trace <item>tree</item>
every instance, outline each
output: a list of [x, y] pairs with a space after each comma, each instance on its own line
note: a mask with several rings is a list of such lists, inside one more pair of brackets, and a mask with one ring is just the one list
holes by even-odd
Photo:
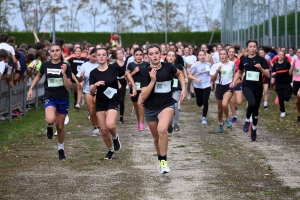
[[78, 13], [84, 8], [85, 4], [86, 6], [89, 2], [89, 0], [63, 0], [63, 4], [62, 9], [60, 12], [60, 16], [61, 16], [64, 22], [60, 27], [61, 28], [65, 31], [69, 31], [67, 32], [78, 30], [76, 31], [80, 31], [80, 25], [78, 21], [77, 22], [77, 17]]
[[[104, 4], [105, 3], [101, 0], [90, 0], [86, 6], [85, 13], [87, 13], [86, 17], [90, 23], [92, 27], [94, 33], [96, 31], [96, 27], [97, 28], [102, 24], [107, 22], [104, 21], [103, 20], [97, 23], [98, 19], [97, 21], [98, 16], [99, 16], [105, 13], [105, 12], [106, 11], [101, 9]], [[91, 19], [92, 17], [92, 21]]]
[[12, 12], [12, 8], [14, 8], [15, 4], [13, 0], [0, 0], [0, 30], [1, 32], [5, 32], [10, 31], [12, 27], [9, 21], [9, 17], [10, 18], [14, 17], [14, 13]]

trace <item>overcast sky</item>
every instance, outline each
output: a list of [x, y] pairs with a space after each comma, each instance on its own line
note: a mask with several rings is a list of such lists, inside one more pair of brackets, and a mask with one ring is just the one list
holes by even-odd
[[[86, 20], [88, 20], [80, 11], [77, 18], [80, 24], [82, 24], [80, 27], [80, 32], [92, 32], [92, 28], [91, 24]], [[12, 19], [12, 22], [13, 26], [17, 26], [19, 31], [24, 31], [25, 29], [23, 21], [20, 13], [19, 10], [16, 12], [16, 17]], [[49, 32], [51, 28], [52, 24], [49, 17], [45, 18], [41, 27], [40, 32]], [[100, 26], [100, 27], [95, 30], [98, 32], [113, 32], [112, 28], [109, 24], [107, 25], [106, 26], [105, 24]], [[134, 2], [134, 12], [138, 15], [142, 15], [140, 10], [139, 7], [139, 0], [133, 0]], [[218, 17], [220, 12], [221, 7], [218, 3], [213, 9], [213, 14], [212, 16]], [[64, 22], [63, 21], [58, 15], [56, 18], [56, 31], [64, 31], [58, 27]], [[140, 27], [133, 30], [135, 32], [143, 32], [144, 28]], [[31, 11], [30, 15], [34, 15]]]

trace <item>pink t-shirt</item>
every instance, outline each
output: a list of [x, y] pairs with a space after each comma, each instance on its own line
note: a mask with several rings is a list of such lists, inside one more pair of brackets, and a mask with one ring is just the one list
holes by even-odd
[[300, 60], [298, 58], [296, 59], [295, 60], [294, 72], [293, 81], [295, 81], [300, 82]]

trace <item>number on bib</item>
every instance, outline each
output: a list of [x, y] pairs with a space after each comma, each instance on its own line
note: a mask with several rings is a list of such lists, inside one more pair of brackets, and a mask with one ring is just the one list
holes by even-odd
[[157, 93], [167, 93], [171, 91], [171, 81], [165, 81], [163, 82], [156, 82], [154, 92]]
[[178, 87], [178, 79], [173, 79], [173, 86], [171, 87], [176, 88]]
[[141, 86], [140, 82], [135, 82], [136, 88], [136, 90], [141, 90]]
[[259, 72], [251, 71], [247, 71], [246, 74], [246, 80], [251, 81], [259, 81], [259, 77], [260, 73]]
[[63, 80], [62, 78], [49, 78], [47, 79], [48, 83], [48, 87], [59, 87], [64, 85]]
[[222, 69], [222, 71], [221, 76], [225, 78], [232, 78], [233, 74], [233, 71], [230, 69]]
[[295, 70], [295, 74], [300, 75], [300, 68], [296, 68]]
[[104, 91], [104, 94], [110, 99], [115, 95], [113, 94], [117, 93], [117, 90], [113, 88], [109, 87]]

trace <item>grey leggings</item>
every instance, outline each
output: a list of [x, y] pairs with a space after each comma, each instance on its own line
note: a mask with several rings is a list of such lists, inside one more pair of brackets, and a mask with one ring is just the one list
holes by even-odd
[[178, 103], [179, 99], [180, 99], [181, 90], [175, 90], [177, 91], [173, 91], [172, 95], [173, 99], [175, 99], [177, 102], [175, 105], [175, 113], [173, 117], [172, 122], [174, 124], [178, 124], [179, 120], [179, 114]]

